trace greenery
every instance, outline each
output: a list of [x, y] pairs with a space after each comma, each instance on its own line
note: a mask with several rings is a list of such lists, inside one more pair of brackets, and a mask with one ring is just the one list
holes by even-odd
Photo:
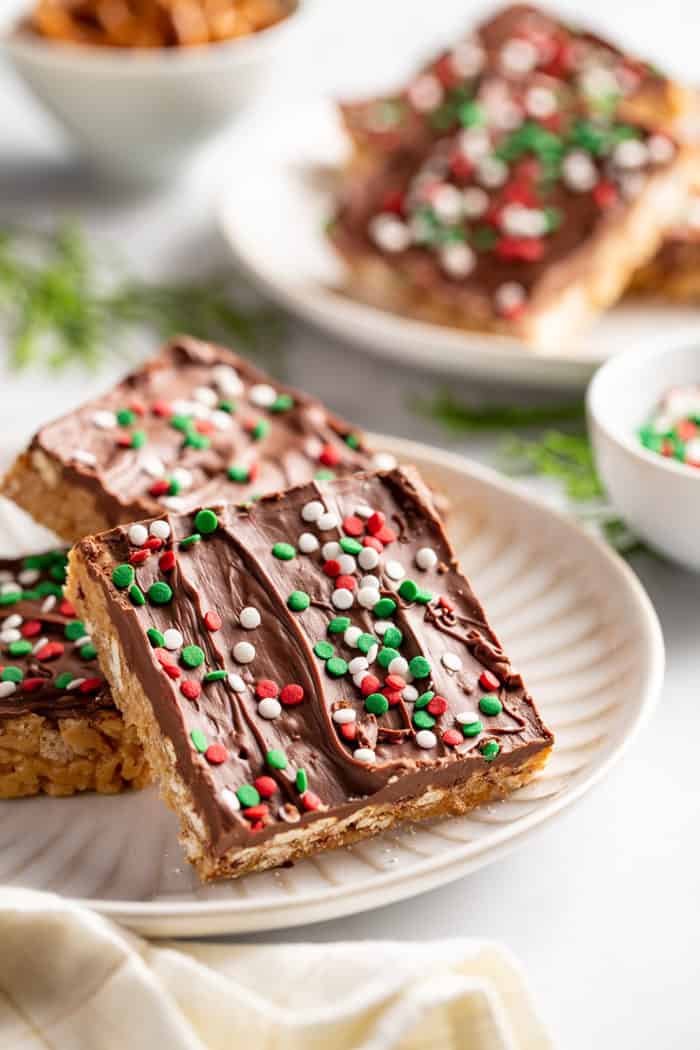
[[230, 276], [216, 276], [201, 284], [157, 285], [118, 275], [92, 254], [79, 227], [67, 224], [50, 233], [13, 229], [0, 230], [0, 321], [6, 334], [9, 362], [15, 369], [42, 362], [56, 369], [72, 364], [94, 369], [111, 353], [123, 354], [129, 329], [146, 326], [163, 339], [181, 332], [238, 346], [250, 353], [271, 356], [279, 334], [279, 319], [269, 311], [247, 308], [234, 302], [229, 288]]

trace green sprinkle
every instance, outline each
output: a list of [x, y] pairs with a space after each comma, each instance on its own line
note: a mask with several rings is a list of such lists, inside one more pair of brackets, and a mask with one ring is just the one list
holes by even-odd
[[489, 740], [479, 747], [482, 755], [486, 761], [493, 761], [500, 751], [500, 745], [497, 741]]
[[235, 401], [228, 399], [222, 399], [218, 404], [218, 409], [229, 414], [234, 414], [237, 407]]
[[202, 509], [196, 514], [194, 522], [196, 530], [202, 534], [209, 534], [215, 532], [219, 525], [219, 521], [215, 512], [210, 509]]
[[326, 672], [332, 677], [340, 677], [346, 674], [348, 670], [348, 665], [346, 661], [340, 657], [332, 656], [326, 661]]
[[330, 481], [335, 479], [336, 475], [335, 471], [327, 468], [321, 468], [314, 473], [314, 479], [319, 480], [326, 481]]
[[252, 439], [257, 441], [262, 439], [268, 435], [270, 430], [270, 422], [264, 419], [260, 419], [254, 425], [250, 432]]
[[195, 668], [201, 665], [205, 659], [205, 654], [201, 647], [194, 645], [189, 645], [182, 649], [180, 658], [182, 663], [189, 668]]
[[409, 662], [409, 669], [414, 678], [419, 679], [429, 677], [431, 670], [430, 664], [426, 658], [420, 655], [419, 655], [412, 658]]
[[421, 709], [426, 707], [436, 694], [432, 691], [426, 691], [418, 697], [415, 703], [415, 709]]
[[81, 659], [85, 661], [90, 661], [96, 658], [97, 654], [96, 647], [91, 643], [87, 643], [79, 650]]
[[130, 600], [134, 606], [143, 606], [146, 600], [142, 591], [138, 585], [134, 584], [129, 588], [129, 596]]
[[425, 710], [419, 710], [414, 712], [413, 721], [414, 726], [419, 729], [432, 729], [436, 723], [436, 719], [431, 714]]
[[492, 694], [484, 694], [479, 701], [479, 709], [486, 715], [491, 716], [495, 716], [501, 713], [502, 709], [502, 703], [496, 695]]
[[181, 482], [174, 478], [169, 479], [168, 495], [175, 496], [179, 494], [181, 490]]
[[430, 603], [433, 599], [433, 594], [428, 591], [420, 589], [415, 597], [415, 602], [422, 604], [426, 604]]
[[345, 436], [345, 442], [351, 449], [356, 450], [360, 447], [360, 440], [358, 436], [354, 433], [350, 433]]
[[330, 659], [334, 653], [334, 648], [328, 641], [320, 640], [314, 644], [314, 653], [320, 658], [324, 660]]
[[169, 421], [170, 426], [179, 431], [185, 433], [191, 428], [191, 420], [189, 416], [181, 415], [173, 415]]
[[459, 120], [463, 127], [467, 128], [472, 127], [480, 127], [484, 125], [485, 121], [485, 115], [483, 107], [476, 100], [469, 100], [458, 107], [458, 114]]
[[0, 674], [0, 681], [6, 682], [7, 681], [18, 683], [24, 679], [24, 672], [19, 667], [13, 666], [5, 666]]
[[297, 590], [291, 593], [287, 600], [287, 605], [292, 611], [299, 612], [304, 611], [310, 607], [310, 597], [305, 591]]
[[386, 597], [381, 599], [373, 606], [373, 614], [379, 618], [384, 618], [393, 614], [396, 610], [397, 606], [395, 601], [390, 598]]
[[160, 648], [164, 646], [165, 642], [164, 635], [158, 630], [154, 628], [149, 628], [147, 631], [147, 636], [151, 645], [155, 648]]
[[112, 573], [112, 581], [115, 586], [120, 589], [125, 589], [131, 586], [135, 579], [135, 572], [133, 566], [126, 564], [120, 564], [115, 567]]
[[25, 639], [20, 639], [9, 644], [8, 649], [9, 654], [14, 657], [28, 655], [32, 650], [32, 643]]
[[270, 749], [266, 755], [266, 763], [272, 768], [282, 770], [286, 768], [288, 763], [287, 758], [283, 751], [276, 749]]
[[147, 436], [145, 432], [140, 430], [132, 432], [131, 439], [131, 447], [137, 449], [142, 448], [147, 442]]
[[367, 654], [377, 642], [376, 638], [372, 635], [368, 633], [362, 633], [357, 640], [357, 647], [363, 654]]
[[343, 536], [339, 541], [342, 551], [351, 555], [356, 555], [360, 553], [363, 548], [361, 543], [355, 538]]
[[204, 679], [205, 683], [220, 681], [228, 677], [228, 671], [221, 669], [211, 671], [205, 674]]
[[388, 647], [382, 647], [379, 651], [377, 659], [380, 665], [381, 666], [386, 669], [394, 659], [400, 657], [400, 653], [395, 649]]
[[228, 469], [227, 473], [229, 480], [239, 484], [244, 484], [248, 482], [249, 478], [249, 472], [248, 468], [241, 466], [231, 465]]
[[327, 630], [332, 634], [337, 634], [344, 633], [350, 625], [351, 621], [348, 617], [341, 616], [335, 617], [329, 622]]
[[306, 791], [308, 787], [308, 777], [304, 768], [297, 769], [295, 780], [295, 785], [298, 791], [302, 793]]
[[28, 601], [35, 601], [40, 599], [43, 595], [37, 590], [22, 590], [22, 599]]
[[260, 804], [260, 795], [256, 788], [251, 785], [245, 784], [236, 790], [237, 797], [242, 807], [247, 808]]
[[74, 620], [65, 625], [64, 633], [66, 638], [71, 641], [76, 641], [87, 633], [84, 624], [80, 621]]
[[188, 431], [185, 436], [184, 444], [184, 448], [191, 447], [198, 450], [205, 450], [209, 448], [211, 444], [211, 440], [207, 435], [201, 434], [195, 431]]
[[70, 683], [74, 679], [70, 672], [64, 672], [58, 675], [54, 681], [55, 688], [60, 689], [65, 689]]
[[65, 583], [67, 576], [67, 570], [65, 565], [56, 564], [50, 567], [49, 570], [49, 574], [52, 578], [60, 583]]
[[292, 560], [296, 555], [296, 551], [293, 545], [283, 542], [273, 544], [272, 551], [273, 556], [279, 560], [286, 561]]
[[462, 724], [462, 732], [465, 737], [473, 737], [479, 735], [483, 730], [483, 724], [479, 719], [472, 722]]
[[135, 413], [129, 409], [122, 409], [116, 413], [117, 422], [121, 426], [127, 427], [132, 425], [135, 420]]
[[384, 645], [394, 648], [399, 647], [402, 643], [403, 639], [403, 635], [400, 629], [394, 626], [390, 626], [385, 632], [383, 636], [383, 641]]
[[22, 591], [0, 594], [0, 606], [7, 606], [15, 604], [22, 599]]
[[389, 703], [386, 697], [380, 693], [372, 693], [367, 696], [365, 700], [365, 709], [369, 712], [380, 716], [386, 713], [389, 708]]
[[160, 605], [168, 604], [172, 600], [173, 594], [171, 587], [166, 583], [162, 581], [155, 581], [150, 587], [148, 591], [148, 596], [150, 601], [155, 604]]
[[398, 589], [399, 594], [405, 601], [414, 601], [419, 593], [420, 589], [416, 582], [407, 578], [402, 581]]
[[193, 533], [188, 536], [183, 538], [180, 542], [180, 548], [187, 548], [201, 541], [202, 537], [200, 533]]
[[278, 395], [274, 402], [269, 407], [269, 411], [273, 413], [279, 413], [287, 411], [294, 406], [294, 400], [292, 396], [285, 393], [283, 393]]
[[58, 597], [62, 596], [62, 588], [55, 583], [54, 582], [43, 580], [33, 589], [39, 596], [44, 597], [50, 595], [54, 595]]
[[200, 753], [206, 751], [208, 744], [205, 734], [200, 729], [191, 730], [190, 736], [196, 750]]

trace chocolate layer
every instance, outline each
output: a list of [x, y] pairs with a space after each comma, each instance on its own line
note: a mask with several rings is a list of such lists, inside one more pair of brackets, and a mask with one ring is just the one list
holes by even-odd
[[[395, 471], [306, 484], [243, 508], [226, 507], [164, 518], [82, 541], [74, 550], [75, 567], [101, 592], [130, 669], [137, 676], [162, 733], [172, 746], [174, 770], [190, 791], [215, 856], [276, 834], [288, 823], [351, 813], [368, 803], [412, 798], [432, 784], [455, 785], [489, 762], [513, 766], [552, 743], [519, 674], [511, 666], [458, 564], [426, 491], [411, 471]], [[120, 670], [104, 663], [117, 690]]]

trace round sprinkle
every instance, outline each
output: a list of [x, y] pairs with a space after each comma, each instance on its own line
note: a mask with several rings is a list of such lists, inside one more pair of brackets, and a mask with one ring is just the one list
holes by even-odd
[[437, 738], [434, 732], [428, 729], [424, 729], [417, 732], [415, 739], [418, 746], [424, 749], [430, 749], [437, 746]]
[[418, 692], [416, 688], [411, 685], [407, 685], [402, 691], [402, 696], [405, 701], [410, 702], [415, 702], [418, 696]]
[[144, 606], [146, 599], [140, 588], [134, 583], [129, 590], [129, 596], [130, 600], [134, 606]]
[[280, 693], [280, 701], [286, 706], [293, 706], [302, 702], [304, 698], [304, 690], [302, 686], [296, 683], [291, 683], [284, 686]]
[[432, 548], [426, 547], [419, 549], [416, 553], [415, 558], [415, 562], [418, 568], [424, 571], [432, 569], [435, 567], [438, 561], [438, 557], [436, 553]]
[[282, 770], [287, 767], [287, 758], [283, 751], [276, 749], [270, 749], [266, 755], [266, 763], [272, 768]]
[[400, 585], [398, 589], [399, 594], [405, 601], [415, 601], [420, 589], [416, 583], [410, 579], [405, 579]]
[[431, 672], [430, 664], [426, 658], [420, 655], [419, 655], [412, 658], [409, 663], [409, 670], [413, 677], [418, 679], [427, 678]]
[[502, 712], [502, 703], [496, 695], [492, 694], [484, 694], [479, 701], [479, 707], [482, 713], [489, 716], [496, 716]]
[[135, 577], [135, 572], [133, 566], [126, 564], [120, 564], [115, 567], [112, 573], [112, 581], [115, 586], [120, 589], [125, 589], [129, 587], [133, 584]]
[[400, 629], [391, 624], [383, 633], [383, 641], [385, 646], [397, 648], [403, 643], [403, 635]]
[[283, 542], [273, 544], [272, 551], [273, 556], [279, 560], [286, 561], [292, 560], [296, 556], [296, 551], [293, 545]]
[[298, 791], [304, 793], [308, 787], [308, 778], [305, 769], [298, 769], [295, 778], [295, 785]]
[[483, 730], [483, 723], [477, 718], [471, 721], [462, 721], [458, 715], [458, 720], [461, 724], [463, 735], [466, 737], [474, 737], [479, 735]]
[[71, 641], [77, 641], [85, 636], [86, 632], [84, 624], [81, 621], [73, 620], [66, 625], [64, 631], [66, 638]]
[[232, 673], [228, 677], [228, 683], [231, 689], [235, 692], [242, 693], [246, 691], [247, 687], [243, 679], [238, 674]]
[[406, 674], [409, 669], [408, 662], [402, 656], [398, 656], [391, 660], [387, 667], [389, 674], [402, 676]]
[[396, 610], [397, 606], [395, 601], [390, 598], [382, 598], [373, 606], [373, 612], [375, 616], [382, 618], [392, 615]]
[[325, 513], [325, 506], [319, 501], [315, 500], [307, 503], [301, 508], [301, 516], [303, 520], [309, 523], [313, 523], [317, 522], [321, 515]]
[[370, 609], [374, 609], [381, 599], [380, 598], [379, 590], [377, 588], [370, 586], [362, 586], [359, 590], [357, 595], [359, 604], [364, 608]]
[[262, 699], [259, 703], [257, 709], [260, 716], [268, 720], [273, 720], [280, 716], [282, 709], [280, 702], [274, 698], [271, 697]]
[[12, 666], [7, 666], [0, 673], [0, 681], [5, 682], [19, 683], [24, 679], [24, 673], [20, 668]]
[[155, 581], [150, 587], [148, 591], [149, 600], [154, 604], [159, 605], [167, 604], [172, 600], [173, 592], [171, 588], [167, 583], [160, 581]]
[[350, 626], [350, 620], [348, 617], [341, 616], [335, 617], [328, 623], [328, 632], [332, 634], [340, 634], [345, 632]]
[[353, 723], [356, 721], [356, 713], [354, 709], [349, 707], [337, 708], [333, 713], [332, 718], [335, 723], [339, 725], [343, 725]]
[[358, 656], [349, 661], [348, 666], [348, 670], [350, 674], [355, 675], [367, 670], [369, 665], [367, 659], [363, 656]]
[[298, 590], [292, 592], [287, 599], [287, 604], [290, 610], [297, 612], [303, 611], [309, 608], [310, 602], [310, 597], [306, 592]]
[[260, 614], [256, 608], [252, 607], [245, 607], [241, 612], [239, 616], [239, 623], [241, 627], [247, 630], [253, 630], [260, 626], [261, 620]]
[[236, 795], [240, 804], [243, 808], [248, 808], [260, 804], [260, 794], [254, 786], [246, 784], [237, 789]]
[[4, 699], [10, 696], [16, 692], [17, 686], [14, 682], [8, 680], [0, 682], [0, 699]]
[[340, 677], [346, 674], [348, 670], [348, 665], [346, 661], [339, 657], [334, 656], [326, 661], [326, 672], [332, 677]]
[[355, 760], [364, 764], [376, 764], [376, 755], [373, 749], [367, 748], [358, 748], [353, 753], [353, 757]]
[[370, 633], [361, 633], [357, 639], [357, 646], [363, 654], [367, 655], [377, 643], [375, 638]]
[[224, 788], [220, 794], [220, 799], [231, 811], [236, 812], [240, 811], [240, 803], [235, 793], [228, 788]]
[[201, 695], [201, 687], [198, 681], [184, 680], [180, 686], [180, 692], [189, 700], [195, 700]]
[[342, 552], [342, 549], [337, 541], [329, 541], [322, 546], [322, 554], [325, 561], [333, 560], [339, 557]]
[[426, 707], [431, 702], [435, 695], [433, 691], [427, 691], [420, 695], [416, 700], [416, 709], [421, 709]]
[[80, 658], [86, 662], [95, 659], [97, 655], [96, 647], [91, 642], [82, 646], [79, 651]]
[[198, 752], [203, 753], [208, 748], [208, 743], [205, 735], [200, 729], [195, 729], [190, 733], [190, 737], [195, 748]]
[[492, 740], [486, 742], [479, 747], [482, 755], [486, 761], [493, 761], [500, 751], [500, 744], [496, 741]]
[[317, 528], [321, 531], [329, 531], [338, 527], [340, 523], [336, 514], [332, 512], [325, 512], [316, 520]]
[[191, 668], [195, 668], [201, 665], [205, 659], [205, 655], [201, 647], [195, 645], [191, 645], [185, 647], [182, 651], [181, 656], [181, 660], [184, 665]]
[[250, 401], [258, 407], [270, 407], [276, 401], [277, 393], [275, 389], [270, 384], [256, 384], [250, 388], [249, 395]]
[[388, 668], [389, 664], [396, 658], [400, 656], [397, 650], [387, 647], [383, 647], [379, 652], [377, 660], [382, 668]]
[[389, 703], [386, 697], [380, 693], [373, 693], [365, 698], [365, 707], [367, 711], [376, 715], [380, 716], [386, 713], [389, 708]]
[[197, 531], [203, 534], [208, 534], [212, 533], [218, 528], [219, 522], [217, 515], [212, 509], [202, 509], [196, 515], [194, 521], [195, 527]]
[[390, 579], [397, 581], [402, 579], [405, 575], [405, 571], [402, 565], [398, 561], [390, 560], [385, 564], [385, 572]]
[[163, 634], [163, 645], [166, 649], [173, 650], [177, 650], [182, 646], [183, 640], [183, 636], [180, 631], [174, 628], [169, 628]]
[[223, 745], [216, 743], [210, 745], [205, 752], [205, 757], [211, 764], [218, 765], [226, 761], [228, 757], [228, 751]]
[[314, 653], [320, 658], [326, 660], [332, 657], [334, 653], [334, 647], [329, 642], [322, 640], [319, 641], [314, 644]]
[[300, 535], [297, 542], [300, 551], [305, 554], [313, 553], [319, 549], [320, 544], [316, 536], [309, 532], [305, 532]]
[[151, 536], [164, 540], [169, 538], [171, 531], [170, 526], [166, 520], [159, 520], [151, 523], [149, 530]]
[[332, 603], [337, 609], [346, 610], [351, 608], [354, 602], [354, 596], [352, 591], [346, 588], [339, 588], [334, 590], [331, 596]]
[[413, 721], [414, 726], [418, 729], [432, 729], [436, 722], [435, 717], [425, 710], [419, 710], [414, 712]]
[[204, 623], [208, 630], [213, 633], [219, 631], [222, 625], [222, 618], [216, 611], [209, 611], [204, 614]]
[[141, 547], [146, 541], [149, 535], [147, 527], [142, 524], [138, 523], [130, 526], [127, 533], [129, 541], [133, 546]]
[[371, 547], [363, 547], [361, 551], [358, 554], [357, 559], [360, 566], [364, 571], [371, 571], [379, 564], [380, 558], [378, 551]]
[[224, 680], [228, 677], [228, 673], [223, 669], [218, 669], [207, 672], [204, 677], [204, 683], [210, 683]]
[[347, 645], [354, 648], [358, 646], [359, 639], [361, 638], [362, 634], [361, 628], [354, 626], [350, 626], [344, 633], [343, 639]]
[[251, 662], [255, 659], [256, 651], [254, 646], [248, 642], [243, 641], [236, 643], [233, 649], [233, 655], [236, 662], [243, 664], [247, 664]]
[[463, 665], [460, 657], [455, 653], [448, 651], [443, 654], [441, 658], [441, 662], [446, 669], [456, 672], [461, 670]]

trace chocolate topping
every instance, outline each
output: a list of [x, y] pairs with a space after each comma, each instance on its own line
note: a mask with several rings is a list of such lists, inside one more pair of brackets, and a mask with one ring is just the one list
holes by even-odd
[[[151, 536], [170, 532], [163, 546], [142, 558], [144, 531], [120, 529], [80, 542], [75, 553], [102, 592], [129, 666], [139, 679], [162, 733], [172, 743], [177, 767], [208, 830], [215, 856], [274, 834], [290, 819], [314, 820], [323, 811], [345, 816], [367, 803], [409, 798], [430, 784], [453, 785], [490, 758], [509, 765], [552, 743], [518, 674], [513, 671], [457, 562], [425, 489], [412, 473], [405, 470], [308, 484], [237, 509], [230, 506], [146, 522]], [[489, 715], [477, 709], [485, 695]], [[163, 641], [180, 642], [166, 652]]]

